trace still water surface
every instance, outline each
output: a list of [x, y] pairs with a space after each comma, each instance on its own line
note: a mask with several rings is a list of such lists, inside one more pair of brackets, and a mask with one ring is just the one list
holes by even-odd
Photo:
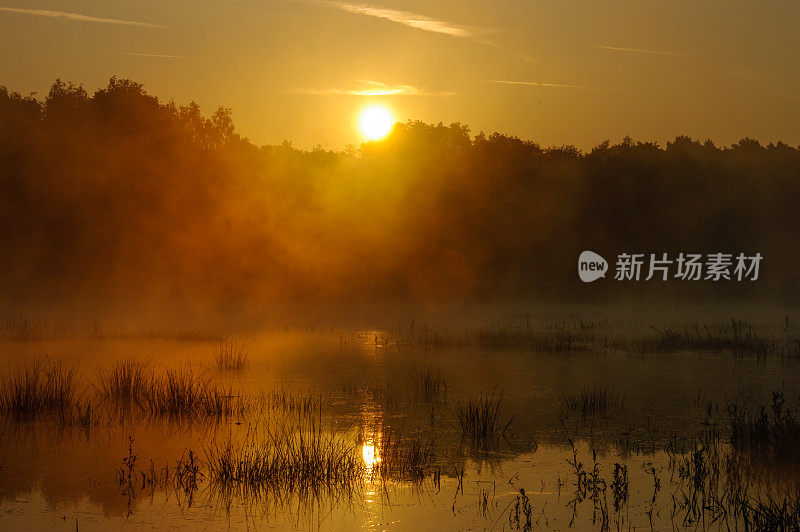
[[[170, 466], [191, 450], [202, 463], [211, 442], [240, 437], [259, 422], [249, 417], [225, 419], [216, 423], [187, 423], [158, 419], [140, 419], [98, 425], [86, 430], [45, 420], [22, 423], [5, 419], [0, 440], [0, 528], [8, 530], [191, 529], [476, 530], [537, 528], [547, 530], [590, 530], [603, 528], [597, 501], [579, 488], [574, 459], [588, 472], [596, 468], [604, 482], [609, 529], [726, 528], [724, 524], [687, 520], [673, 501], [688, 491], [673, 462], [677, 442], [686, 442], [708, 427], [724, 423], [727, 403], [767, 404], [772, 390], [781, 389], [794, 402], [800, 392], [800, 364], [795, 360], [736, 357], [728, 353], [680, 353], [639, 355], [631, 353], [570, 354], [512, 350], [442, 350], [400, 349], [386, 344], [383, 331], [283, 332], [240, 339], [249, 349], [249, 368], [237, 372], [216, 370], [213, 359], [214, 343], [161, 340], [93, 339], [2, 343], [3, 372], [24, 361], [51, 357], [76, 368], [87, 398], [94, 394], [99, 372], [121, 359], [147, 360], [155, 370], [190, 367], [239, 394], [280, 391], [292, 396], [317, 398], [323, 430], [340, 435], [360, 459], [364, 480], [351, 492], [321, 490], [313, 495], [294, 492], [247, 497], [221, 493], [203, 480], [192, 493], [159, 485], [126, 490], [117, 479], [130, 446], [141, 468]], [[454, 415], [455, 405], [468, 396], [492, 393], [503, 396], [502, 415], [513, 419], [506, 434], [490, 449], [477, 449], [465, 442]], [[426, 441], [432, 459], [422, 482], [400, 478], [381, 479], [376, 473], [383, 439], [389, 433]], [[603, 389], [620, 404], [588, 417], [564, 410], [562, 399], [589, 387]], [[408, 380], [411, 370], [429, 367], [437, 369], [446, 380], [446, 394], [433, 400], [417, 397]], [[626, 468], [625, 500], [616, 501], [611, 486], [617, 465]], [[272, 421], [293, 413], [269, 411]]]

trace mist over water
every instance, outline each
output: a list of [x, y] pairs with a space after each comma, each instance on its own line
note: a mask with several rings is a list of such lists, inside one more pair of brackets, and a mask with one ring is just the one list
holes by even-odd
[[[570, 146], [549, 147], [498, 133], [472, 135], [464, 124], [397, 123], [387, 138], [338, 152], [255, 145], [236, 135], [233, 117], [222, 107], [207, 118], [197, 106], [162, 102], [134, 81], [112, 78], [107, 87], [90, 96], [81, 86], [57, 81], [45, 99], [22, 96], [4, 88], [0, 94], [2, 158], [0, 208], [3, 307], [7, 314], [44, 314], [88, 321], [115, 316], [122, 322], [157, 320], [259, 324], [281, 316], [338, 315], [341, 308], [363, 316], [446, 312], [477, 304], [583, 303], [704, 305], [749, 303], [794, 307], [798, 296], [798, 247], [792, 246], [798, 213], [800, 150], [781, 143], [763, 146], [749, 138], [727, 148], [679, 137], [665, 146], [625, 139], [620, 144], [604, 143], [585, 154]], [[621, 253], [761, 253], [764, 258], [758, 282], [701, 282], [579, 283], [573, 264], [584, 248], [611, 259]]]
[[[211, 528], [586, 529], [634, 528], [795, 530], [799, 519], [800, 345], [796, 232], [800, 194], [800, 149], [781, 143], [763, 146], [748, 137], [727, 148], [681, 136], [664, 146], [627, 139], [582, 152], [572, 146], [548, 147], [500, 133], [473, 133], [463, 124], [397, 123], [385, 138], [340, 151], [294, 149], [290, 143], [259, 147], [238, 135], [229, 109], [205, 116], [196, 104], [166, 103], [132, 80], [114, 78], [92, 96], [79, 85], [56, 81], [45, 99], [0, 91], [0, 528]], [[764, 258], [755, 280], [615, 280], [618, 255], [757, 254]], [[592, 261], [594, 273], [581, 275], [580, 256]]]

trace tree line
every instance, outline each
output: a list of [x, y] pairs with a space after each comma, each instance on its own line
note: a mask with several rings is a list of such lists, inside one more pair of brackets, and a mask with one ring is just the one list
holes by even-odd
[[[800, 291], [800, 244], [796, 235], [800, 220], [800, 149], [783, 143], [764, 145], [748, 137], [729, 147], [679, 136], [664, 145], [625, 138], [618, 143], [605, 142], [586, 152], [571, 146], [548, 147], [501, 133], [474, 134], [463, 124], [397, 123], [387, 138], [338, 151], [296, 149], [289, 143], [258, 146], [237, 134], [230, 110], [222, 107], [207, 117], [194, 102], [182, 107], [149, 94], [140, 83], [115, 78], [91, 96], [82, 86], [57, 80], [43, 99], [0, 88], [0, 279], [4, 309], [29, 309], [44, 305], [101, 312], [108, 308], [232, 314], [289, 304], [382, 303], [448, 309], [466, 302], [624, 301], [630, 298], [715, 301], [740, 300], [795, 305]], [[618, 253], [762, 253], [761, 279], [753, 283], [613, 282], [613, 276], [586, 286], [577, 279], [577, 256], [587, 248], [612, 261]]]

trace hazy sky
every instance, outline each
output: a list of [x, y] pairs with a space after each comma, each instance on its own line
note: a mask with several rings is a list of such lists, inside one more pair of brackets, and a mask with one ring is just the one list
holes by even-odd
[[735, 0], [626, 0], [384, 1], [380, 3], [330, 0], [287, 1], [191, 0], [0, 0], [0, 83], [16, 91], [45, 93], [55, 77], [82, 83], [91, 91], [105, 85], [112, 75], [134, 79], [163, 100], [197, 101], [207, 114], [220, 105], [231, 107], [240, 132], [258, 144], [292, 140], [296, 146], [338, 148], [361, 141], [356, 125], [358, 111], [367, 104], [382, 103], [399, 119], [467, 123], [473, 131], [502, 131], [550, 145], [570, 143], [586, 149], [606, 139], [617, 141], [624, 136], [663, 142], [681, 134], [728, 144], [745, 136], [800, 145], [800, 2]]

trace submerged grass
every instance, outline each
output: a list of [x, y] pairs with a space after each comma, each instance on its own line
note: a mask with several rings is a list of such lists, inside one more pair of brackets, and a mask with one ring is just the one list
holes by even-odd
[[620, 338], [609, 330], [592, 327], [572, 326], [564, 322], [550, 322], [537, 324], [526, 318], [526, 320], [511, 320], [503, 322], [495, 322], [487, 326], [467, 328], [464, 335], [466, 344], [470, 347], [494, 349], [511, 348], [519, 348], [558, 353], [583, 352], [593, 352], [605, 349], [617, 348], [622, 345]]
[[767, 496], [765, 500], [752, 498], [741, 501], [739, 508], [745, 530], [784, 531], [800, 531], [800, 498], [789, 498], [777, 499]]
[[788, 320], [783, 334], [772, 334], [750, 322], [733, 318], [727, 323], [705, 324], [690, 323], [685, 325], [680, 329], [668, 328], [660, 329], [652, 327], [654, 333], [638, 342], [635, 346], [643, 352], [658, 353], [681, 351], [714, 352], [731, 352], [737, 355], [746, 355], [764, 358], [773, 355], [785, 358], [797, 357], [800, 353], [800, 338], [794, 337], [789, 333]]
[[439, 348], [503, 349], [514, 348], [563, 353], [578, 352], [593, 352], [622, 348], [625, 344], [624, 337], [613, 330], [607, 322], [598, 323], [586, 322], [569, 323], [565, 321], [556, 321], [536, 322], [530, 319], [512, 319], [503, 321], [494, 321], [486, 325], [456, 329], [424, 323], [420, 324], [412, 321], [410, 326], [391, 331], [396, 343], [402, 347]]
[[12, 369], [9, 374], [0, 385], [0, 410], [5, 413], [17, 416], [32, 416], [41, 414], [62, 413], [69, 411], [75, 405], [77, 397], [77, 389], [75, 375], [75, 368], [65, 368], [62, 363], [44, 359]]
[[690, 440], [687, 448], [672, 442], [666, 449], [669, 459], [668, 465], [677, 483], [677, 489], [673, 495], [672, 519], [684, 526], [695, 526], [701, 523], [720, 523], [720, 528], [752, 530], [800, 530], [800, 488], [797, 465], [800, 460], [800, 444], [798, 422], [793, 411], [784, 407], [783, 392], [777, 391], [772, 394], [772, 407], [760, 406], [754, 414], [745, 404], [728, 404], [728, 425], [707, 424], [702, 431]]
[[317, 493], [324, 491], [329, 494], [350, 491], [360, 483], [363, 476], [363, 462], [355, 447], [339, 434], [323, 430], [321, 419], [298, 418], [292, 421], [284, 420], [251, 429], [244, 437], [237, 439], [230, 435], [222, 442], [212, 441], [205, 451], [210, 482], [218, 488], [236, 491], [243, 495], [257, 496], [270, 493]]
[[42, 318], [23, 315], [7, 315], [0, 317], [0, 338], [12, 340], [25, 341], [30, 341], [61, 338], [67, 336], [68, 328], [66, 322], [62, 319], [46, 320]]
[[415, 367], [408, 370], [408, 376], [412, 393], [416, 397], [423, 399], [426, 402], [430, 402], [445, 399], [447, 388], [446, 380], [439, 370], [430, 366], [422, 368]]
[[150, 364], [132, 359], [117, 361], [107, 369], [97, 371], [97, 383], [92, 385], [95, 393], [87, 394], [87, 386], [79, 384], [75, 367], [66, 368], [62, 363], [45, 358], [11, 367], [5, 376], [0, 377], [0, 414], [19, 422], [45, 415], [65, 426], [71, 425], [92, 426], [100, 421], [98, 414], [106, 414], [107, 422], [122, 414], [126, 420], [129, 414], [141, 415], [146, 418], [167, 417], [175, 421], [214, 421], [228, 417], [240, 417], [257, 412], [290, 413], [307, 416], [321, 409], [322, 398], [318, 396], [292, 394], [282, 387], [271, 392], [256, 395], [236, 393], [221, 386], [204, 373], [197, 374], [189, 367], [178, 369], [167, 369], [164, 373], [155, 374]]
[[598, 415], [603, 415], [612, 410], [624, 407], [625, 399], [623, 395], [609, 392], [607, 388], [599, 385], [587, 386], [578, 391], [568, 394], [563, 394], [559, 397], [558, 404], [559, 413], [566, 416], [573, 415], [577, 415], [583, 418]]
[[108, 371], [98, 371], [99, 386], [98, 391], [102, 397], [117, 403], [130, 403], [140, 401], [151, 386], [153, 378], [153, 374], [149, 364], [130, 359], [115, 362]]
[[597, 353], [631, 351], [642, 353], [663, 353], [679, 351], [724, 352], [745, 356], [793, 358], [800, 357], [800, 335], [789, 326], [788, 317], [779, 331], [741, 319], [732, 318], [727, 322], [702, 324], [696, 323], [684, 323], [667, 327], [652, 327], [644, 334], [628, 323], [615, 324], [606, 320], [601, 321], [565, 320], [537, 321], [526, 318], [491, 322], [485, 325], [457, 328], [412, 321], [410, 326], [390, 329], [390, 340], [399, 347], [431, 349], [522, 349], [554, 353]]
[[87, 430], [99, 423], [98, 408], [91, 401], [82, 399], [78, 388], [75, 371], [75, 367], [67, 368], [60, 362], [56, 362], [49, 359], [44, 359], [14, 368], [0, 383], [0, 413], [6, 416], [15, 423], [24, 423], [41, 419], [53, 420], [61, 427], [76, 427]]
[[396, 410], [405, 401], [397, 387], [387, 380], [378, 380], [369, 383], [365, 382], [359, 383], [351, 381], [340, 383], [336, 388], [336, 393], [340, 393], [348, 397], [356, 398], [360, 398], [379, 405], [388, 410]]
[[434, 444], [433, 440], [418, 433], [406, 438], [402, 429], [394, 430], [389, 426], [384, 424], [380, 431], [381, 436], [375, 447], [375, 461], [371, 473], [378, 476], [382, 482], [395, 480], [412, 482], [418, 484], [430, 476], [434, 476], [434, 481], [438, 483], [438, 469], [434, 469], [433, 465], [435, 457]]
[[454, 415], [463, 437], [467, 439], [474, 445], [482, 447], [495, 443], [498, 437], [505, 435], [514, 418], [512, 416], [505, 418], [502, 411], [503, 395], [502, 391], [484, 395], [472, 396], [454, 403]]
[[800, 466], [800, 423], [795, 410], [785, 407], [786, 400], [782, 391], [773, 391], [771, 408], [760, 406], [755, 413], [748, 412], [748, 408], [734, 404], [728, 406], [731, 445], [735, 451], [753, 456], [765, 457], [783, 466], [795, 468]]
[[109, 370], [98, 372], [99, 383], [97, 387], [100, 398], [107, 401], [113, 406], [124, 408], [137, 407], [140, 412], [150, 417], [164, 416], [179, 420], [216, 419], [228, 416], [240, 416], [265, 403], [248, 396], [235, 394], [230, 390], [223, 389], [204, 374], [195, 374], [190, 367], [178, 369], [167, 369], [164, 374], [156, 375], [148, 364], [129, 359], [115, 363]]
[[195, 329], [165, 328], [150, 325], [131, 328], [95, 322], [90, 326], [89, 337], [96, 340], [120, 339], [125, 340], [170, 340], [190, 342], [219, 342], [224, 341], [227, 335], [220, 330], [199, 328]]
[[151, 415], [185, 419], [204, 418], [209, 419], [246, 414], [253, 405], [244, 397], [224, 390], [203, 375], [195, 375], [190, 368], [177, 370], [167, 370], [165, 375], [151, 379], [144, 388], [139, 404], [145, 412]]
[[[51, 414], [63, 424], [92, 425], [99, 407], [124, 403], [147, 415], [169, 417], [180, 422], [256, 413], [264, 414], [264, 424], [248, 430], [248, 415], [241, 430], [233, 428], [227, 438], [213, 439], [205, 447], [205, 460], [196, 461], [191, 452], [172, 474], [168, 468], [159, 476], [142, 468], [134, 470], [135, 456], [131, 449], [118, 479], [121, 485], [163, 484], [152, 479], [171, 479], [180, 487], [208, 483], [209, 493], [234, 495], [252, 503], [265, 495], [275, 500], [323, 496], [333, 498], [346, 497], [373, 480], [418, 484], [432, 477], [437, 488], [440, 471], [467, 455], [463, 446], [457, 449], [458, 457], [440, 449], [437, 461], [436, 442], [442, 428], [452, 440], [452, 426], [434, 422], [434, 410], [446, 407], [446, 402], [426, 404], [424, 409], [410, 402], [408, 411], [390, 413], [385, 406], [394, 395], [388, 383], [365, 388], [347, 384], [347, 395], [360, 395], [375, 407], [385, 425], [364, 427], [368, 442], [322, 424], [322, 397], [297, 397], [284, 388], [256, 396], [234, 395], [203, 374], [187, 368], [155, 374], [150, 365], [130, 359], [117, 362], [100, 373], [93, 402], [82, 401], [74, 370], [48, 360], [15, 368], [0, 384], [0, 413], [23, 415]], [[800, 518], [797, 494], [767, 475], [773, 470], [790, 470], [800, 461], [800, 420], [781, 392], [774, 393], [771, 404], [753, 410], [737, 405], [728, 406], [728, 417], [712, 417], [712, 407], [705, 408], [709, 427], [690, 447], [671, 457], [671, 467], [679, 484], [672, 503], [677, 520], [694, 525], [708, 515], [710, 522], [745, 523], [745, 529], [793, 530]], [[503, 393], [494, 392], [452, 402], [452, 412], [463, 437], [475, 452], [496, 451], [501, 437], [504, 445], [517, 439], [506, 435], [513, 418], [504, 413]], [[575, 458], [576, 491], [579, 496], [592, 501], [594, 486], [607, 486], [614, 503], [599, 506], [607, 521], [612, 508], [619, 513], [627, 506], [628, 483], [636, 481], [624, 464], [615, 464], [612, 477], [600, 479], [595, 456], [595, 469], [583, 469]], [[582, 417], [605, 414], [625, 405], [624, 397], [596, 384], [561, 396], [555, 408]], [[429, 402], [443, 398], [447, 387], [441, 371], [429, 366], [408, 370], [408, 390]], [[399, 416], [415, 425], [406, 433], [397, 429]], [[523, 515], [531, 508], [519, 502], [515, 516]], [[758, 492], [757, 481], [775, 491]], [[655, 492], [661, 487], [651, 467]], [[358, 444], [375, 445], [369, 453]], [[693, 403], [701, 406], [700, 393]], [[521, 519], [522, 527], [531, 519]]]
[[214, 358], [217, 369], [231, 371], [240, 371], [249, 367], [249, 351], [243, 343], [233, 341], [230, 341], [219, 344], [214, 351]]
[[253, 400], [254, 404], [254, 409], [257, 408], [261, 411], [278, 411], [286, 413], [292, 413], [300, 415], [309, 415], [320, 412], [322, 405], [322, 396], [306, 395], [297, 395], [291, 394], [285, 386], [281, 386], [274, 389], [270, 392], [262, 392], [258, 397]]

